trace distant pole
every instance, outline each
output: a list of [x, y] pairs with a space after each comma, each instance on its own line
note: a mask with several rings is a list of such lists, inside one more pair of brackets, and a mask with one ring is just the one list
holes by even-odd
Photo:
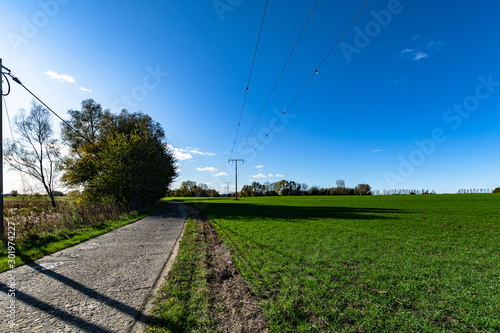
[[0, 224], [0, 238], [3, 237], [4, 231], [3, 214], [4, 210], [3, 197], [3, 134], [2, 130], [3, 126], [3, 121], [2, 117], [3, 113], [3, 75], [1, 74], [3, 71], [2, 59], [0, 57], [0, 156], [1, 160], [0, 167], [0, 203], [2, 214], [2, 221]]
[[236, 169], [235, 176], [235, 199], [233, 200], [238, 200], [237, 182], [237, 171], [238, 161], [245, 163], [243, 159], [229, 159], [228, 163], [229, 162], [235, 162], [235, 171]]
[[225, 182], [226, 186], [226, 195], [229, 196], [229, 184], [232, 182]]

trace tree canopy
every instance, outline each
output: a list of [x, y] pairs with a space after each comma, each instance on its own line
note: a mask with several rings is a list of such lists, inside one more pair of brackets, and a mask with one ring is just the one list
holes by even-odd
[[166, 194], [168, 187], [177, 174], [173, 154], [168, 148], [164, 131], [158, 122], [153, 121], [151, 117], [141, 112], [131, 113], [125, 110], [116, 115], [104, 110], [93, 99], [82, 101], [82, 110], [69, 110], [70, 119], [69, 124], [83, 134], [76, 136], [68, 125], [62, 124], [63, 141], [70, 147], [70, 155], [64, 159], [63, 165], [64, 173], [62, 179], [69, 186], [83, 186], [83, 197], [91, 201], [109, 200], [123, 204], [133, 209], [151, 205]]

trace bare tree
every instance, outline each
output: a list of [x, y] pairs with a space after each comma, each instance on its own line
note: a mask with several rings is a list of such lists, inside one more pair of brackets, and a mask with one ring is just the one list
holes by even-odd
[[57, 144], [57, 140], [53, 138], [53, 133], [49, 111], [42, 106], [34, 101], [32, 101], [32, 106], [28, 115], [24, 109], [21, 109], [19, 114], [14, 119], [15, 128], [18, 135], [19, 139], [15, 141], [6, 141], [5, 158], [8, 165], [14, 169], [22, 172], [41, 182], [46, 192], [50, 197], [53, 207], [57, 207], [54, 197], [54, 192], [58, 173], [56, 168], [56, 164], [60, 157], [60, 152]]
[[338, 179], [336, 182], [337, 187], [340, 188], [344, 189], [345, 187], [345, 181], [341, 179]]

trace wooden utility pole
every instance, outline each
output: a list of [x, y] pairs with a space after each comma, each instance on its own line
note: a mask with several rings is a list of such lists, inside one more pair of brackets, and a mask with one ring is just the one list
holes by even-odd
[[1, 158], [0, 167], [0, 203], [2, 215], [2, 221], [0, 224], [0, 238], [3, 236], [4, 232], [3, 214], [4, 210], [3, 195], [3, 134], [2, 130], [3, 126], [3, 122], [2, 118], [3, 112], [3, 73], [3, 69], [2, 60], [0, 57], [0, 160]]
[[236, 169], [235, 176], [235, 199], [233, 200], [238, 200], [237, 182], [237, 169], [238, 162], [243, 162], [244, 164], [244, 160], [242, 159], [229, 159], [228, 163], [229, 162], [235, 162], [235, 171]]

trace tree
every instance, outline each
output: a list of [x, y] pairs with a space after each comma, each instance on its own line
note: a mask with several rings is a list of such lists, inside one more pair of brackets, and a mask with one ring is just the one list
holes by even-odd
[[336, 184], [338, 188], [345, 188], [345, 181], [341, 179], [340, 179], [336, 181]]
[[493, 192], [494, 193], [500, 193], [500, 187], [498, 187], [494, 189]]
[[[112, 114], [108, 111], [102, 111], [101, 106], [92, 100], [82, 101], [82, 111], [69, 111], [71, 124], [80, 124], [79, 130], [85, 134], [85, 139], [79, 136], [63, 135], [63, 140], [70, 148], [70, 156], [64, 160], [63, 168], [65, 172], [62, 179], [68, 186], [83, 186], [83, 197], [91, 201], [97, 201], [110, 200], [124, 205], [131, 209], [135, 209], [151, 205], [167, 193], [168, 187], [176, 176], [175, 160], [167, 145], [164, 132], [160, 124], [152, 120], [148, 115], [141, 113], [130, 113], [124, 109], [119, 115]], [[67, 133], [67, 126], [63, 124], [62, 131]]]
[[17, 197], [19, 194], [17, 190], [13, 190], [10, 192], [10, 196], [15, 197]]
[[371, 189], [370, 185], [366, 184], [358, 184], [355, 188], [355, 193], [361, 195], [371, 195]]
[[311, 195], [319, 195], [319, 188], [316, 186], [311, 186], [313, 187], [309, 188], [308, 193]]
[[20, 171], [30, 176], [40, 182], [51, 200], [52, 206], [56, 208], [56, 202], [54, 196], [54, 192], [58, 175], [57, 164], [60, 158], [60, 152], [57, 140], [53, 138], [53, 133], [50, 115], [49, 111], [40, 104], [33, 101], [29, 114], [22, 108], [14, 120], [15, 129], [20, 138], [16, 141], [7, 140], [5, 152], [5, 160], [10, 167]]
[[253, 196], [252, 187], [248, 185], [244, 185], [241, 189], [239, 193], [240, 196], [243, 197], [249, 197]]
[[[70, 117], [66, 124], [61, 124], [61, 139], [70, 146], [71, 151], [78, 154], [79, 150], [85, 145], [97, 142], [99, 136], [101, 131], [105, 115], [109, 117], [110, 115], [108, 110], [103, 111], [101, 105], [97, 103], [92, 99], [82, 100], [81, 106], [81, 110], [67, 110]], [[71, 126], [67, 126], [68, 123]]]

